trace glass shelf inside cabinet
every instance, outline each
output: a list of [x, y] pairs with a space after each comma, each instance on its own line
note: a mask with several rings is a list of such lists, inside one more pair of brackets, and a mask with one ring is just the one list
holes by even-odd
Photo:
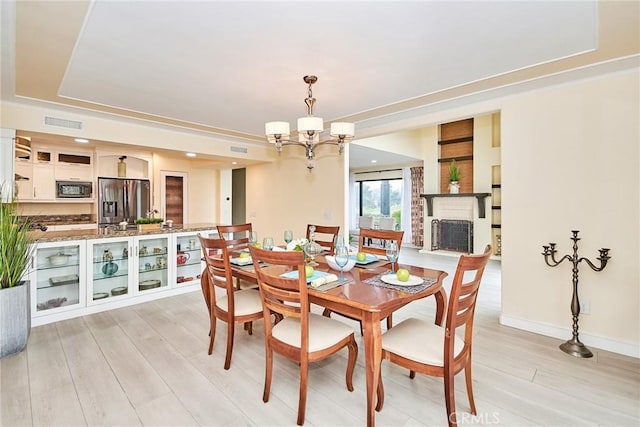
[[197, 236], [189, 235], [191, 236], [179, 236], [177, 239], [176, 256], [177, 278], [177, 283], [186, 283], [200, 279], [201, 271], [201, 263], [202, 251]]
[[36, 256], [36, 287], [37, 291], [36, 300], [36, 311], [42, 311], [60, 307], [79, 304], [80, 268], [80, 245], [64, 245], [38, 248]]
[[128, 276], [129, 254], [129, 246], [127, 241], [114, 241], [113, 242], [103, 243], [94, 245], [93, 250], [93, 278], [94, 282], [102, 280], [110, 280], [114, 278]]
[[138, 289], [142, 292], [169, 286], [168, 273], [168, 238], [162, 237], [141, 240], [139, 243], [138, 285]]
[[36, 267], [38, 271], [38, 277], [37, 288], [40, 289], [55, 286], [73, 285], [78, 286], [79, 282], [79, 245], [71, 245], [69, 246], [59, 246], [39, 249], [37, 254]]
[[92, 260], [92, 265], [93, 293], [90, 297], [93, 303], [101, 303], [109, 301], [116, 297], [131, 295], [128, 287], [130, 258], [130, 241], [122, 241], [114, 240], [93, 245]]

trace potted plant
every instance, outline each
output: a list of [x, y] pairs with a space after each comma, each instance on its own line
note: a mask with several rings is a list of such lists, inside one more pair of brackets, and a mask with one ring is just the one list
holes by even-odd
[[459, 193], [459, 188], [460, 172], [455, 160], [452, 160], [449, 166], [449, 189], [450, 193], [455, 194]]
[[18, 205], [14, 198], [9, 199], [0, 186], [0, 357], [4, 357], [21, 351], [25, 348], [29, 335], [31, 325], [30, 300], [30, 286], [28, 281], [24, 280], [24, 276], [29, 264], [34, 247], [29, 232], [29, 223], [18, 216]]
[[164, 220], [161, 218], [145, 217], [147, 218], [139, 218], [135, 220], [135, 223], [138, 227], [138, 231], [142, 231], [155, 230], [161, 229], [161, 225]]

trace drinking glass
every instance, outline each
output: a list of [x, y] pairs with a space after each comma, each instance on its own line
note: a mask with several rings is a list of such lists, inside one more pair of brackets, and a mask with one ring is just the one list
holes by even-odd
[[394, 241], [388, 241], [386, 245], [386, 254], [387, 258], [391, 264], [392, 270], [392, 272], [395, 272], [395, 262], [397, 261], [398, 257], [398, 247], [396, 242]]
[[334, 258], [336, 263], [340, 268], [340, 276], [339, 281], [343, 283], [346, 279], [344, 277], [344, 273], [343, 269], [347, 264], [349, 260], [349, 254], [347, 246], [342, 245], [335, 248], [335, 254]]
[[284, 233], [284, 240], [286, 244], [289, 244], [293, 239], [293, 234], [292, 230], [285, 230]]
[[249, 233], [248, 240], [250, 245], [253, 246], [258, 242], [258, 235], [256, 231], [250, 231]]
[[272, 250], [274, 246], [274, 242], [272, 237], [266, 237], [263, 239], [263, 243], [262, 245], [263, 249], [268, 250]]
[[345, 246], [345, 244], [344, 237], [341, 235], [343, 234], [337, 234], [334, 241], [334, 248], [338, 248], [340, 246]]

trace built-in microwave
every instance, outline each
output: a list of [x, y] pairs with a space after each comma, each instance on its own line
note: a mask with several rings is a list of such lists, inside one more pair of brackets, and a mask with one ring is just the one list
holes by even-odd
[[57, 198], [92, 198], [92, 182], [70, 181], [56, 181]]

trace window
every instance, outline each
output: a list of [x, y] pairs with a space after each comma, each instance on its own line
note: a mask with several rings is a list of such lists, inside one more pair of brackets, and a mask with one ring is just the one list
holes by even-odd
[[402, 200], [402, 196], [403, 182], [401, 178], [395, 179], [386, 179], [362, 181], [357, 182], [357, 188], [359, 203], [359, 215], [364, 215], [377, 217], [382, 216], [390, 216], [395, 218], [397, 224], [401, 224]]

